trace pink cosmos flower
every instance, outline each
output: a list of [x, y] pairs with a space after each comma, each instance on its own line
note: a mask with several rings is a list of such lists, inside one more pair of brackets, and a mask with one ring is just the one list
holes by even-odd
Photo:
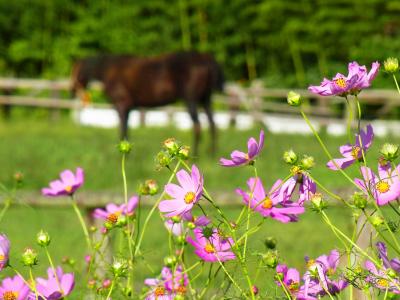
[[349, 94], [357, 95], [361, 90], [370, 86], [372, 81], [376, 76], [378, 72], [380, 65], [378, 62], [374, 62], [369, 73], [368, 74], [365, 66], [359, 66], [357, 62], [351, 62], [348, 66], [348, 76], [338, 73], [336, 75], [332, 80], [324, 79], [319, 86], [309, 86], [308, 90], [312, 93], [321, 95], [322, 96], [331, 96], [336, 95], [345, 97]]
[[304, 207], [297, 202], [292, 202], [287, 198], [291, 196], [287, 194], [285, 199], [281, 198], [280, 187], [282, 184], [282, 180], [277, 180], [268, 193], [266, 193], [260, 179], [258, 178], [250, 178], [247, 183], [250, 193], [248, 194], [244, 191], [238, 188], [236, 192], [243, 197], [243, 201], [248, 205], [250, 200], [250, 208], [258, 212], [265, 217], [270, 217], [284, 223], [296, 221], [296, 215], [304, 213]]
[[118, 221], [118, 217], [121, 215], [129, 216], [133, 215], [134, 211], [136, 208], [139, 202], [139, 197], [135, 195], [130, 198], [127, 205], [124, 203], [120, 205], [114, 204], [115, 203], [110, 203], [106, 205], [105, 209], [100, 208], [96, 208], [93, 212], [92, 216], [95, 218], [99, 219], [103, 219], [108, 221], [112, 223], [116, 223]]
[[55, 180], [50, 182], [49, 187], [42, 189], [42, 194], [46, 196], [52, 196], [50, 197], [66, 195], [71, 195], [83, 184], [84, 180], [84, 173], [83, 169], [78, 167], [76, 170], [76, 174], [69, 170], [65, 170], [60, 173], [60, 179]]
[[166, 213], [165, 216], [169, 217], [181, 215], [191, 211], [194, 205], [194, 204], [198, 202], [202, 195], [203, 189], [203, 178], [198, 169], [194, 164], [192, 167], [191, 174], [187, 173], [184, 169], [177, 172], [176, 176], [180, 185], [180, 186], [172, 183], [165, 185], [165, 192], [173, 198], [172, 200], [165, 200], [160, 202], [159, 207], [159, 211]]
[[7, 265], [8, 264], [10, 247], [10, 242], [5, 234], [0, 234], [0, 271], [4, 269]]
[[366, 281], [370, 283], [377, 288], [383, 290], [388, 290], [393, 293], [400, 294], [399, 285], [400, 287], [400, 282], [398, 278], [393, 278], [389, 277], [388, 272], [389, 269], [394, 270], [399, 276], [400, 266], [400, 261], [397, 257], [389, 261], [387, 254], [387, 249], [385, 244], [379, 241], [376, 245], [378, 251], [378, 255], [381, 260], [383, 264], [381, 268], [378, 269], [374, 263], [368, 260], [365, 263], [365, 268], [369, 271], [369, 275], [367, 276]]
[[[298, 290], [299, 290], [300, 284], [300, 275], [298, 270], [294, 268], [289, 268], [289, 270], [285, 264], [278, 264], [276, 268], [277, 276], [281, 276], [281, 280], [285, 286], [288, 291], [293, 295], [296, 295]], [[278, 286], [282, 286], [280, 282], [276, 280], [277, 281], [275, 281]]]
[[203, 233], [203, 229], [199, 228], [196, 228], [192, 231], [194, 232], [195, 240], [191, 237], [187, 237], [187, 241], [195, 247], [195, 254], [203, 260], [208, 262], [212, 262], [232, 260], [236, 258], [235, 254], [231, 250], [233, 243], [233, 239], [229, 238], [223, 239], [219, 234], [217, 229], [213, 229], [211, 235], [207, 238]]
[[54, 300], [62, 299], [66, 296], [70, 294], [74, 287], [75, 282], [74, 281], [74, 273], [63, 273], [62, 267], [56, 267], [56, 277], [52, 268], [49, 268], [47, 272], [48, 275], [48, 279], [41, 278], [37, 278], [36, 281], [37, 282], [36, 287], [38, 292], [46, 298], [42, 299], [42, 297], [38, 297], [42, 300]]
[[279, 196], [281, 200], [283, 205], [289, 200], [290, 200], [294, 193], [297, 183], [299, 186], [299, 193], [298, 191], [299, 197], [297, 201], [296, 201], [300, 206], [304, 206], [304, 202], [310, 201], [312, 197], [316, 194], [316, 184], [305, 172], [301, 172], [296, 174], [290, 178], [284, 183], [283, 183], [281, 187]]
[[[332, 170], [345, 169], [356, 161], [362, 159], [362, 152], [365, 154], [370, 147], [372, 143], [374, 136], [373, 129], [371, 125], [367, 125], [366, 131], [361, 130], [360, 135], [356, 135], [355, 141], [355, 145], [348, 144], [342, 145], [339, 149], [344, 158], [333, 159], [327, 163], [327, 167]], [[361, 146], [360, 143], [360, 138], [361, 140]]]
[[8, 277], [2, 280], [0, 287], [0, 299], [5, 300], [26, 300], [30, 292], [30, 288], [26, 285], [23, 279], [18, 275], [17, 275], [12, 278]]
[[236, 150], [231, 153], [231, 160], [223, 158], [220, 159], [220, 165], [228, 167], [231, 167], [243, 165], [251, 163], [260, 152], [262, 150], [264, 143], [264, 132], [262, 129], [260, 132], [259, 140], [258, 144], [257, 142], [252, 136], [248, 141], [247, 146], [248, 144], [248, 152], [246, 153]]
[[378, 175], [374, 174], [370, 168], [363, 166], [360, 168], [363, 176], [363, 179], [354, 178], [354, 182], [363, 190], [366, 195], [370, 195], [371, 194], [379, 206], [385, 205], [385, 204], [396, 199], [400, 196], [400, 180], [398, 175], [400, 171], [400, 165], [395, 168], [397, 169], [392, 171], [389, 164], [383, 166], [378, 164]]
[[149, 286], [154, 287], [147, 296], [145, 300], [158, 300], [163, 299], [165, 300], [174, 299], [177, 294], [184, 295], [186, 292], [186, 288], [189, 283], [189, 281], [186, 273], [183, 273], [183, 268], [179, 264], [174, 273], [169, 267], [164, 267], [161, 272], [161, 278], [150, 278], [146, 279], [144, 283]]

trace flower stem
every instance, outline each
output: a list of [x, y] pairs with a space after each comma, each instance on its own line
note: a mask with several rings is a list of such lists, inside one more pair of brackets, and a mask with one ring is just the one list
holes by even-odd
[[34, 291], [35, 295], [35, 299], [37, 300], [39, 299], [38, 292], [37, 290], [35, 281], [33, 275], [32, 271], [32, 267], [30, 265], [29, 270], [30, 279], [32, 283], [32, 287], [31, 287]]
[[115, 277], [112, 281], [112, 283], [109, 291], [107, 295], [106, 300], [112, 299], [110, 297], [114, 287], [115, 283]]
[[281, 286], [284, 291], [285, 294], [289, 300], [292, 300], [292, 298], [288, 291], [287, 290], [285, 284], [284, 284], [279, 276], [277, 276], [278, 281], [280, 282]]
[[60, 291], [62, 290], [60, 282], [57, 274], [56, 269], [54, 265], [47, 246], [44, 246], [45, 252], [49, 262], [52, 269], [53, 270], [57, 285], [58, 285]]
[[227, 276], [234, 285], [240, 292], [244, 297], [245, 295], [245, 298], [247, 298], [245, 293], [244, 292], [237, 283], [232, 277], [226, 269], [224, 265], [217, 256], [218, 261], [223, 270]]
[[395, 74], [392, 75], [398, 92], [400, 95], [400, 90], [399, 85], [396, 78]]
[[92, 246], [87, 227], [85, 222], [79, 209], [77, 205], [77, 203], [73, 195], [71, 195], [72, 202], [72, 206], [78, 218], [84, 234], [86, 239], [87, 245], [89, 249], [92, 249]]

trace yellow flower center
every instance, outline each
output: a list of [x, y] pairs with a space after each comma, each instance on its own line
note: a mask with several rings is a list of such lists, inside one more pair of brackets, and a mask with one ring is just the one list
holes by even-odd
[[361, 150], [361, 148], [357, 146], [353, 146], [351, 153], [351, 155], [354, 159], [358, 159], [359, 153]]
[[263, 202], [262, 207], [265, 209], [269, 209], [273, 207], [273, 203], [271, 199], [268, 197], [266, 197]]
[[334, 81], [337, 86], [341, 88], [345, 88], [346, 86], [346, 82], [344, 78], [342, 77], [339, 78], [334, 80]]
[[330, 268], [328, 268], [327, 273], [329, 276], [333, 275], [335, 273], [334, 269]]
[[288, 289], [292, 292], [297, 291], [299, 287], [299, 283], [297, 282], [291, 282], [289, 286], [288, 285]]
[[177, 292], [181, 294], [185, 294], [187, 290], [185, 286], [179, 286], [176, 290]]
[[67, 193], [71, 193], [72, 189], [72, 186], [67, 186], [66, 185], [65, 190]]
[[116, 212], [114, 213], [110, 213], [107, 217], [107, 221], [109, 221], [109, 222], [114, 224], [115, 223], [118, 221], [118, 218], [121, 213], [120, 212]]
[[382, 279], [378, 279], [377, 282], [377, 284], [382, 287], [386, 287], [385, 288], [389, 287], [389, 281], [386, 279], [380, 278]]
[[310, 268], [315, 264], [315, 260], [313, 259], [309, 259], [306, 265], [308, 267], [306, 268]]
[[215, 248], [210, 243], [206, 244], [206, 245], [204, 249], [207, 253], [215, 253]]
[[2, 296], [3, 298], [3, 300], [17, 300], [18, 296], [18, 292], [11, 291], [7, 291], [5, 292], [4, 292]]
[[189, 192], [185, 194], [184, 199], [185, 203], [189, 204], [193, 202], [195, 199], [195, 193], [193, 192]]
[[5, 264], [7, 259], [6, 256], [0, 254], [0, 268], [4, 267]]
[[301, 174], [301, 168], [298, 166], [295, 166], [291, 167], [290, 171], [292, 175], [296, 175]]
[[158, 287], [154, 290], [154, 294], [157, 298], [157, 296], [163, 296], [165, 294], [165, 290], [164, 287]]
[[385, 193], [389, 191], [390, 187], [390, 184], [389, 186], [388, 182], [382, 180], [380, 181], [376, 184], [376, 190], [377, 190], [381, 193]]

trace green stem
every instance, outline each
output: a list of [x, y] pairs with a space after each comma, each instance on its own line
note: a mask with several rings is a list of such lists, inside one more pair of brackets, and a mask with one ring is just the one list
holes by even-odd
[[54, 273], [57, 285], [58, 285], [60, 291], [62, 291], [61, 285], [57, 274], [56, 269], [53, 263], [52, 259], [48, 250], [47, 246], [44, 246], [45, 252], [51, 267]]
[[8, 199], [7, 198], [3, 208], [0, 213], [0, 222], [1, 222], [6, 212], [10, 206], [11, 205], [11, 201]]
[[359, 189], [362, 190], [347, 174], [337, 165], [332, 156], [325, 145], [313, 126], [303, 111], [302, 110], [300, 111], [304, 119], [310, 128], [314, 135], [317, 139], [323, 149], [325, 153], [328, 157], [333, 163], [337, 169], [341, 172], [343, 176], [347, 179], [354, 185]]
[[225, 273], [230, 280], [239, 291], [245, 298], [247, 298], [245, 293], [244, 292], [237, 283], [232, 277], [226, 269], [224, 265], [220, 260], [218, 257], [219, 256], [216, 256], [219, 263]]
[[111, 299], [110, 297], [114, 287], [115, 283], [115, 278], [112, 280], [112, 284], [106, 298], [106, 300]]
[[400, 95], [400, 90], [399, 85], [396, 78], [395, 74], [392, 75], [398, 92]]
[[35, 295], [35, 299], [37, 300], [39, 299], [38, 297], [38, 293], [32, 271], [32, 267], [30, 265], [29, 268], [29, 272], [31, 283], [32, 283], [31, 286], [34, 291]]
[[353, 110], [349, 101], [347, 97], [346, 96], [346, 100], [348, 111], [347, 128], [347, 133], [349, 142], [351, 143], [352, 138], [351, 129], [351, 125], [353, 118]]
[[71, 196], [72, 202], [72, 206], [78, 218], [82, 229], [85, 236], [88, 248], [88, 249], [92, 249], [92, 246], [87, 227], [85, 222], [81, 213], [73, 196], [72, 194]]
[[289, 292], [288, 292], [286, 287], [285, 284], [284, 284], [279, 276], [277, 276], [278, 281], [280, 282], [281, 286], [284, 291], [285, 294], [289, 300], [292, 300], [292, 298]]

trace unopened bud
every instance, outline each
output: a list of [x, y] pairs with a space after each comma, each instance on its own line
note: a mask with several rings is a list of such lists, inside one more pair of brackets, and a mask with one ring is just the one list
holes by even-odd
[[315, 163], [314, 158], [311, 156], [309, 156], [305, 155], [302, 159], [300, 163], [301, 163], [301, 165], [304, 170], [308, 170], [312, 168], [313, 166], [314, 168]]
[[381, 147], [380, 152], [387, 161], [394, 161], [398, 156], [399, 145], [387, 143], [386, 143]]
[[111, 269], [114, 276], [115, 277], [125, 277], [128, 270], [128, 262], [124, 259], [120, 258], [118, 259], [114, 259], [114, 261], [112, 265], [111, 264]]
[[175, 223], [180, 223], [182, 219], [181, 218], [180, 216], [175, 216], [171, 217], [171, 220]]
[[254, 295], [257, 295], [259, 291], [259, 290], [256, 285], [253, 285], [252, 287], [252, 291]]
[[316, 193], [312, 195], [311, 196], [311, 202], [315, 211], [320, 212], [327, 208], [327, 204], [323, 201], [322, 194], [320, 193]]
[[22, 182], [24, 178], [24, 176], [22, 172], [17, 171], [17, 172], [14, 173], [14, 180], [18, 183], [22, 183]]
[[276, 268], [276, 267], [278, 263], [278, 259], [276, 253], [270, 251], [263, 255], [263, 260], [266, 265], [267, 266], [272, 269]]
[[168, 267], [173, 267], [177, 262], [177, 260], [175, 256], [169, 255], [164, 258], [164, 264]]
[[290, 91], [287, 96], [287, 101], [289, 105], [294, 106], [299, 106], [301, 103], [301, 95], [293, 91]]
[[181, 245], [183, 245], [187, 244], [185, 235], [179, 235], [181, 236], [177, 236], [177, 238], [176, 238], [178, 243]]
[[102, 287], [106, 289], [107, 289], [111, 286], [112, 282], [110, 279], [104, 279], [102, 283]]
[[365, 209], [367, 205], [367, 199], [363, 193], [359, 192], [355, 192], [352, 197], [353, 199], [354, 204], [357, 208], [361, 209]]
[[179, 150], [179, 146], [175, 138], [168, 138], [168, 139], [164, 141], [163, 146], [167, 149], [169, 153], [173, 155], [177, 154]]
[[48, 233], [42, 230], [37, 234], [37, 242], [40, 246], [45, 247], [49, 245], [50, 243], [50, 237]]
[[93, 289], [95, 287], [96, 283], [97, 282], [93, 279], [91, 279], [89, 280], [87, 285], [89, 289]]
[[385, 72], [392, 74], [396, 73], [399, 69], [399, 64], [398, 59], [393, 57], [388, 57], [384, 62], [384, 68]]
[[274, 237], [267, 237], [264, 242], [264, 246], [265, 245], [267, 249], [272, 249], [272, 250], [276, 248], [277, 242], [276, 238]]
[[123, 214], [119, 215], [117, 220], [115, 224], [115, 225], [119, 227], [123, 227], [127, 225], [128, 222], [127, 217], [126, 215], [121, 215]]
[[287, 150], [289, 151], [285, 151], [283, 155], [283, 160], [287, 163], [291, 165], [295, 164], [297, 162], [298, 158], [298, 157], [294, 151], [292, 150]]
[[132, 149], [133, 144], [127, 141], [128, 140], [125, 140], [121, 141], [118, 145], [118, 150], [121, 152], [119, 153], [125, 154], [129, 154]]
[[192, 222], [188, 222], [187, 225], [187, 226], [189, 229], [193, 229], [197, 226]]
[[189, 158], [190, 152], [190, 147], [188, 146], [185, 146], [181, 147], [178, 153], [180, 157], [184, 160], [187, 160]]
[[370, 220], [371, 224], [375, 227], [378, 227], [382, 225], [383, 223], [384, 225], [384, 221], [382, 217], [380, 216], [373, 216], [373, 218], [372, 216]]
[[36, 265], [38, 261], [37, 257], [38, 255], [36, 251], [34, 249], [30, 248], [26, 248], [23, 254], [22, 255], [22, 261], [25, 266], [31, 266]]
[[169, 166], [172, 160], [172, 159], [169, 155], [169, 154], [163, 151], [160, 151], [157, 155], [156, 160], [158, 164], [162, 167], [164, 167]]

